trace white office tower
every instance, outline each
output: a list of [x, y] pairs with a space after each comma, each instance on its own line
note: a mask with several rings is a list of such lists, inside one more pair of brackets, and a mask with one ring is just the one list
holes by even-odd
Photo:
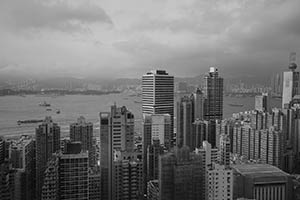
[[174, 77], [169, 75], [165, 70], [154, 70], [142, 76], [142, 110], [143, 114], [169, 114], [171, 117], [171, 129], [173, 134], [174, 120]]

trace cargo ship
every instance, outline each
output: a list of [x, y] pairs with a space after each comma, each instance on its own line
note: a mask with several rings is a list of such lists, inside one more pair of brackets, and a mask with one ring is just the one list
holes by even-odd
[[48, 107], [50, 107], [52, 105], [50, 104], [45, 101], [44, 102], [39, 104], [39, 106]]
[[18, 125], [25, 124], [40, 123], [44, 121], [45, 120], [41, 120], [33, 119], [31, 120], [19, 120], [17, 121]]
[[237, 107], [243, 107], [244, 105], [243, 104], [231, 103], [227, 105], [230, 105], [228, 106]]

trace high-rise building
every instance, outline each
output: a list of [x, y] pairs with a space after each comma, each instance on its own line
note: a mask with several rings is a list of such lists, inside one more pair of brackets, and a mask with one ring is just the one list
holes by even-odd
[[175, 147], [174, 152], [169, 152], [159, 157], [159, 195], [161, 200], [183, 200], [181, 199], [189, 200], [193, 200], [200, 199], [201, 195], [201, 191], [199, 189], [201, 186], [201, 172], [202, 168], [201, 163], [201, 157], [195, 153], [191, 153], [188, 147], [184, 146], [185, 147], [179, 148]]
[[114, 156], [112, 172], [112, 200], [137, 200], [143, 197], [143, 164], [141, 159], [143, 155], [139, 152], [135, 152], [119, 151], [114, 151]]
[[149, 72], [142, 77], [142, 110], [143, 114], [169, 114], [171, 117], [171, 130], [173, 135], [174, 129], [173, 131], [174, 123], [174, 77], [170, 75], [164, 70], [156, 70]]
[[230, 164], [230, 156], [231, 146], [230, 139], [229, 135], [227, 135], [223, 134], [222, 136], [221, 134], [220, 141], [220, 164], [226, 166], [224, 167], [228, 167]]
[[233, 173], [232, 169], [228, 168], [225, 165], [213, 164], [209, 166], [206, 172], [207, 188], [207, 195], [206, 199], [209, 200], [232, 200], [233, 198]]
[[5, 158], [5, 148], [6, 144], [4, 139], [1, 137], [0, 138], [0, 164], [2, 164], [4, 162]]
[[16, 187], [15, 184], [14, 179], [16, 175], [16, 171], [12, 169], [11, 165], [7, 160], [0, 164], [0, 199], [3, 200], [8, 200], [15, 199], [16, 195], [15, 197], [14, 191]]
[[12, 166], [16, 171], [15, 182], [15, 200], [21, 199], [28, 200], [34, 199], [35, 191], [35, 172], [36, 174], [35, 167], [36, 162], [35, 155], [35, 142], [30, 136], [23, 135], [20, 139], [16, 141], [12, 141], [10, 145], [9, 155]]
[[147, 148], [147, 154], [145, 158], [143, 158], [147, 161], [142, 163], [147, 165], [143, 167], [147, 168], [146, 169], [146, 178], [147, 176], [145, 183], [146, 183], [151, 180], [158, 179], [158, 166], [159, 156], [163, 154], [164, 153], [164, 149], [159, 143], [157, 140], [154, 140], [152, 144]]
[[147, 115], [143, 115], [143, 143], [145, 148], [151, 144], [153, 140], [159, 141], [159, 144], [163, 146], [168, 149], [171, 147], [172, 134], [171, 129], [171, 118], [169, 114], [151, 114], [153, 115], [145, 114]]
[[206, 173], [209, 167], [210, 166], [214, 163], [215, 163], [219, 160], [218, 155], [218, 149], [214, 148], [212, 148], [211, 144], [206, 141], [203, 141], [201, 148], [199, 148], [195, 149], [195, 154], [199, 156], [200, 156], [201, 161], [200, 166], [201, 164], [201, 176], [200, 187], [198, 188], [200, 191], [200, 198], [198, 199], [206, 199], [208, 195], [207, 185], [208, 181], [207, 182], [207, 177]]
[[276, 73], [278, 74], [273, 74], [271, 78], [271, 84], [272, 90], [272, 94], [276, 96], [280, 96], [281, 98], [283, 89], [282, 87], [283, 83], [283, 73]]
[[194, 114], [193, 118], [193, 121], [197, 119], [202, 120], [204, 119], [204, 108], [205, 98], [203, 93], [198, 87], [195, 93], [193, 93], [193, 109], [194, 107], [193, 116]]
[[[49, 199], [60, 200], [74, 200], [72, 199], [81, 200], [89, 200], [89, 160], [87, 152], [81, 151], [81, 147], [78, 148], [78, 143], [74, 144], [74, 148], [69, 148], [66, 153], [57, 153], [52, 156], [48, 163], [47, 168], [45, 172], [45, 180], [42, 189], [42, 199], [45, 200]], [[73, 145], [72, 143], [69, 145]]]
[[88, 151], [89, 157], [89, 162], [90, 166], [94, 166], [96, 161], [95, 154], [95, 148], [93, 144], [93, 124], [90, 122], [86, 122], [85, 118], [82, 116], [80, 116], [77, 120], [77, 122], [71, 124], [70, 127], [70, 141], [73, 142], [81, 142], [83, 152], [84, 151]]
[[70, 152], [67, 154], [62, 154], [59, 158], [59, 195], [61, 200], [69, 200], [73, 199], [82, 200], [88, 200], [89, 198], [88, 193], [89, 195], [88, 172], [88, 154], [83, 152], [78, 154]]
[[290, 62], [289, 67], [290, 71], [285, 71], [283, 74], [283, 87], [282, 104], [282, 108], [288, 108], [290, 103], [295, 95], [299, 94], [300, 75], [299, 72], [297, 72], [295, 71], [297, 67], [296, 60], [296, 53], [291, 53], [290, 56]]
[[114, 188], [112, 175], [113, 175], [112, 168], [113, 170], [114, 150], [132, 152], [134, 149], [134, 116], [125, 106], [121, 107], [117, 107], [116, 105], [112, 105], [110, 113], [100, 113], [100, 151], [101, 157], [100, 161], [101, 171], [101, 185], [102, 189], [101, 194], [103, 199], [112, 200], [113, 196], [112, 192]]
[[233, 165], [234, 184], [233, 195], [234, 199], [239, 198], [246, 198], [260, 200], [272, 199], [273, 200], [289, 200], [293, 199], [293, 189], [292, 179], [290, 175], [282, 171], [276, 167], [266, 164], [243, 164], [239, 165]]
[[222, 135], [228, 135], [228, 136], [230, 140], [231, 147], [230, 148], [230, 152], [232, 152], [233, 134], [233, 129], [235, 121], [229, 119], [225, 119], [225, 120], [218, 121], [218, 123], [216, 125], [216, 147], [219, 148], [220, 148], [220, 140]]
[[218, 69], [214, 67], [210, 67], [210, 69], [209, 73], [205, 76], [204, 81], [204, 93], [206, 98], [205, 105], [204, 119], [207, 120], [222, 120], [223, 114], [223, 78], [219, 77]]
[[216, 128], [216, 121], [212, 120], [206, 121], [208, 120], [198, 120], [196, 119], [192, 126], [192, 130], [191, 137], [192, 137], [191, 142], [192, 140], [191, 147], [193, 150], [202, 146], [203, 141], [207, 141], [214, 147], [218, 146], [217, 145]]
[[101, 199], [101, 178], [100, 167], [94, 167], [89, 169], [89, 200], [97, 200]]
[[259, 95], [255, 96], [255, 110], [263, 112], [270, 112], [270, 102], [269, 102], [270, 100], [268, 94], [269, 93], [262, 93], [262, 95]]
[[270, 164], [280, 168], [282, 167], [283, 145], [284, 145], [283, 136], [283, 132], [279, 130], [274, 129], [274, 127], [270, 127], [269, 129], [265, 129], [257, 130], [253, 129], [248, 125], [244, 125], [242, 126], [238, 125], [234, 127], [233, 138], [233, 153], [243, 157], [248, 160], [252, 159], [255, 160], [259, 160], [263, 163]]
[[148, 182], [147, 185], [147, 200], [159, 200], [159, 185], [158, 180], [152, 180]]
[[193, 132], [192, 130], [193, 138], [193, 142], [191, 148], [191, 149], [200, 148], [202, 146], [203, 142], [203, 141], [207, 141], [208, 138], [207, 125], [208, 124], [207, 121], [203, 121], [203, 120], [196, 119], [193, 124]]
[[163, 149], [169, 149], [171, 146], [171, 132], [171, 118], [169, 114], [144, 114], [143, 117], [143, 161], [144, 191], [146, 194], [147, 185], [147, 181], [152, 179], [154, 176], [157, 179], [158, 168], [157, 170], [158, 162], [158, 157], [160, 153], [162, 153]]
[[47, 163], [49, 158], [51, 158], [52, 154], [60, 150], [60, 128], [57, 124], [53, 122], [51, 117], [46, 117], [43, 123], [39, 125], [36, 129], [36, 195], [37, 200], [41, 199], [41, 193], [42, 187], [44, 180], [44, 173], [47, 167]]
[[100, 157], [101, 177], [101, 199], [108, 199], [108, 181], [109, 159], [109, 155], [110, 147], [109, 149], [110, 135], [110, 113], [107, 113], [104, 112], [100, 113]]
[[185, 96], [178, 102], [177, 103], [177, 123], [176, 142], [178, 147], [180, 148], [183, 146], [187, 146], [190, 148], [192, 148], [193, 139], [192, 134], [193, 113], [193, 99], [187, 96]]

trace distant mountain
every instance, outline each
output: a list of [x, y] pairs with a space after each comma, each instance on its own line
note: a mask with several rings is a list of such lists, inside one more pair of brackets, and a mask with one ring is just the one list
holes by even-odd
[[84, 79], [80, 79], [71, 77], [59, 77], [55, 78], [51, 78], [38, 80], [37, 84], [40, 89], [44, 88], [45, 89], [53, 88], [62, 89], [68, 89], [83, 88], [85, 84], [86, 81]]

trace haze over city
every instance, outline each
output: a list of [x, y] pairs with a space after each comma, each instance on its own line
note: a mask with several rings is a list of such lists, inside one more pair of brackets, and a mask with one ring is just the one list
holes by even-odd
[[206, 72], [209, 66], [217, 66], [225, 77], [240, 76], [257, 77], [269, 77], [270, 71], [277, 72], [287, 69], [289, 51], [299, 52], [300, 19], [300, 1], [294, 0], [287, 1], [281, 0], [233, 0], [229, 1], [215, 0], [211, 1], [201, 0], [176, 1], [166, 0], [154, 0], [150, 1], [142, 0], [125, 1], [119, 0], [114, 1], [104, 0], [99, 1], [89, 0], [50, 1], [46, 0], [1, 0], [0, 5], [0, 43], [2, 47], [0, 51], [0, 72], [1, 76], [14, 75], [40, 77], [62, 77], [67, 76], [83, 78], [89, 77], [106, 78], [120, 78], [124, 77], [137, 78], [150, 69], [159, 68], [165, 69], [175, 76], [185, 77], [198, 75]]

